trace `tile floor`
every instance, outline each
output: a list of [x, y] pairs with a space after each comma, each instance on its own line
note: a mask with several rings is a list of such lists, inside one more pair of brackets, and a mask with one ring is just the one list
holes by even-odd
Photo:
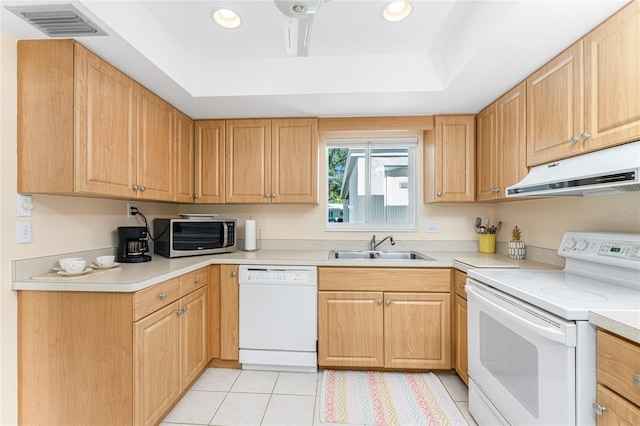
[[[321, 425], [329, 425], [320, 421], [319, 407], [322, 372], [312, 373], [273, 372], [210, 368], [204, 373], [162, 422], [161, 426], [192, 425], [275, 425], [279, 426], [290, 425], [302, 426]], [[470, 425], [476, 425], [468, 412], [468, 388], [456, 374], [437, 374], [441, 381]]]

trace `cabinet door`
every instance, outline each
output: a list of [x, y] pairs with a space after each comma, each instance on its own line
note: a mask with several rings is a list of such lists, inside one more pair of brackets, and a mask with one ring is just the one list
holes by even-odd
[[530, 76], [526, 81], [527, 89], [527, 165], [531, 166], [582, 153], [582, 144], [578, 142], [583, 128], [583, 45], [581, 40], [560, 54]]
[[584, 39], [585, 67], [585, 130], [591, 136], [584, 141], [585, 150], [589, 151], [640, 138], [640, 2], [634, 1], [588, 34]]
[[138, 197], [151, 200], [172, 201], [176, 198], [174, 185], [175, 181], [174, 146], [175, 142], [174, 135], [174, 108], [149, 91], [141, 87], [140, 92], [138, 112], [138, 126], [137, 185], [141, 188], [138, 192]]
[[478, 114], [477, 119], [477, 200], [480, 201], [492, 200], [498, 198], [499, 183], [499, 157], [501, 154], [498, 148], [499, 144], [498, 135], [498, 123], [497, 104], [494, 103]]
[[181, 299], [181, 305], [182, 313], [180, 317], [180, 391], [181, 392], [200, 374], [205, 367], [208, 361], [207, 353], [208, 351], [206, 327], [207, 315], [207, 288], [201, 288], [188, 295]]
[[269, 203], [271, 198], [271, 184], [270, 180], [271, 172], [271, 120], [227, 120], [225, 128], [225, 153], [226, 157], [225, 172], [225, 203]]
[[383, 292], [334, 292], [320, 291], [318, 297], [318, 364], [323, 366], [362, 367], [382, 367], [384, 363], [383, 318]]
[[455, 343], [455, 357], [454, 362], [456, 371], [463, 381], [468, 385], [468, 352], [467, 317], [467, 301], [460, 296], [456, 294], [454, 305], [454, 325], [456, 342]]
[[385, 368], [420, 368], [447, 369], [451, 368], [450, 355], [451, 342], [450, 337], [450, 294], [408, 293], [384, 293], [384, 324]]
[[597, 426], [611, 426], [640, 425], [640, 408], [621, 397], [606, 387], [599, 384], [597, 386], [597, 403], [606, 409], [601, 416], [597, 416]]
[[195, 192], [194, 197], [196, 203], [211, 204], [225, 202], [225, 120], [203, 120], [195, 122], [195, 141], [196, 145], [195, 158]]
[[75, 51], [75, 70], [76, 74], [75, 89], [75, 151], [76, 155], [75, 168], [75, 192], [90, 193], [118, 197], [136, 197], [136, 192], [133, 188], [136, 182], [136, 150], [137, 102], [139, 87], [134, 81], [80, 45], [76, 44]]
[[178, 314], [181, 302], [177, 301], [170, 305], [148, 316], [134, 324], [134, 425], [154, 425], [179, 396], [179, 345], [180, 323]]
[[272, 119], [271, 182], [271, 203], [295, 203], [318, 204], [318, 133], [317, 118], [309, 119]]
[[507, 93], [497, 101], [498, 127], [498, 151], [496, 157], [500, 159], [496, 166], [499, 171], [497, 198], [506, 198], [506, 187], [516, 184], [525, 177], [528, 171], [526, 164], [526, 84], [523, 82]]
[[435, 185], [435, 198], [428, 201], [443, 202], [462, 202], [475, 201], [475, 151], [475, 116], [457, 115], [435, 117], [435, 155], [433, 164], [424, 167], [435, 167], [435, 183], [428, 182], [424, 185]]
[[194, 126], [193, 121], [189, 117], [174, 109], [175, 119], [175, 150], [176, 168], [175, 191], [175, 201], [189, 203], [193, 202], [194, 198]]
[[220, 265], [220, 307], [221, 311], [220, 318], [220, 358], [226, 360], [233, 360], [237, 361], [239, 358], [239, 300], [238, 265]]

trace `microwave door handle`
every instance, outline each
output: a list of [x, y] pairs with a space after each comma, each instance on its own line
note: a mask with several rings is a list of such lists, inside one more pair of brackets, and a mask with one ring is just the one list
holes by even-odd
[[472, 285], [467, 285], [465, 289], [469, 295], [478, 299], [484, 304], [506, 316], [514, 322], [547, 339], [570, 346], [575, 346], [575, 342], [573, 345], [569, 343], [566, 334], [561, 331], [556, 327], [552, 326], [543, 326], [527, 320], [526, 318], [513, 312], [512, 310], [498, 304], [483, 295]]
[[227, 246], [227, 242], [228, 228], [227, 223], [226, 221], [222, 221], [223, 227], [223, 237], [222, 248], [226, 248]]

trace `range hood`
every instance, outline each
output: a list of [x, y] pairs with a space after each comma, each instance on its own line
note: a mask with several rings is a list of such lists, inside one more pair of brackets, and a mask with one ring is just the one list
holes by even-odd
[[634, 192], [640, 192], [640, 141], [634, 142], [557, 161], [533, 167], [525, 178], [518, 183], [507, 188], [507, 197], [520, 197], [587, 196], [620, 194]]

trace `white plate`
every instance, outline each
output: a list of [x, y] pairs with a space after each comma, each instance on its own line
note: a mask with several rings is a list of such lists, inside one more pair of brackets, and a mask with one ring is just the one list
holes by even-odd
[[219, 214], [180, 214], [180, 216], [184, 219], [211, 219], [219, 216], [217, 215]]
[[87, 273], [93, 270], [92, 268], [87, 267], [82, 271], [78, 272], [74, 272], [58, 271], [57, 273], [61, 275], [67, 276], [71, 276], [80, 275]]
[[91, 267], [97, 269], [110, 269], [112, 268], [121, 265], [117, 262], [114, 262], [113, 264], [105, 266], [101, 266], [94, 263], [91, 264]]

